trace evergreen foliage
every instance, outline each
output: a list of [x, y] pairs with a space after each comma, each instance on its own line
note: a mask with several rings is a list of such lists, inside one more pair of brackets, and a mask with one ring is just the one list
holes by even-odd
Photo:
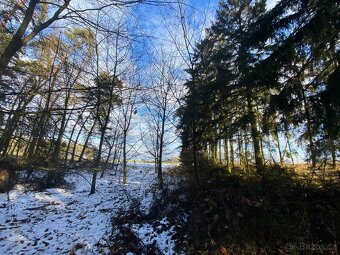
[[[292, 157], [291, 132], [298, 139], [308, 153], [308, 159], [313, 170], [321, 163], [328, 162], [330, 158], [335, 169], [339, 149], [339, 85], [339, 20], [339, 4], [335, 1], [322, 1], [284, 0], [271, 10], [266, 11], [266, 1], [236, 0], [220, 1], [215, 22], [207, 29], [205, 38], [196, 45], [194, 70], [190, 70], [190, 75], [196, 79], [196, 95], [194, 100], [191, 87], [192, 79], [186, 83], [189, 93], [184, 99], [184, 103], [177, 113], [181, 116], [180, 128], [184, 152], [192, 149], [192, 132], [189, 131], [193, 121], [191, 112], [195, 109], [199, 153], [217, 161], [217, 151], [225, 156], [219, 159], [229, 165], [237, 159], [246, 169], [253, 161], [259, 172], [265, 163], [270, 161], [282, 164]], [[271, 155], [272, 149], [265, 145], [272, 141], [276, 141], [279, 158]], [[284, 150], [282, 142], [286, 144]]]

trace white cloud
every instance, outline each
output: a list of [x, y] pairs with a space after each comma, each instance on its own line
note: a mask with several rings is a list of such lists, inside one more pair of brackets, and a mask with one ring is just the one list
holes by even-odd
[[279, 1], [280, 0], [267, 0], [267, 9], [272, 9]]

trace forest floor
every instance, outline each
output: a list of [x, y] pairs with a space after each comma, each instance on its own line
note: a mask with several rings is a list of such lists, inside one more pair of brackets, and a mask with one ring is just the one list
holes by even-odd
[[340, 254], [340, 185], [339, 172], [329, 172], [324, 175], [308, 174], [309, 175], [298, 174], [294, 171], [276, 167], [271, 167], [258, 174], [254, 171], [247, 173], [241, 170], [236, 170], [231, 174], [226, 174], [224, 169], [212, 168], [205, 174], [205, 183], [196, 191], [187, 191], [190, 197], [187, 201], [193, 201], [190, 212], [184, 232], [189, 236], [187, 254], [216, 255], [230, 255], [247, 254], [252, 255], [265, 254]]
[[[176, 229], [173, 220], [168, 219], [166, 215], [159, 213], [152, 213], [154, 202], [164, 196], [157, 191], [156, 177], [152, 166], [138, 164], [129, 166], [127, 184], [122, 184], [118, 173], [108, 171], [103, 178], [98, 179], [97, 186], [97, 193], [89, 195], [91, 175], [90, 171], [66, 175], [67, 187], [47, 189], [42, 191], [31, 190], [28, 186], [19, 183], [7, 194], [0, 194], [0, 254], [110, 254], [174, 254]], [[171, 186], [171, 181], [168, 177], [167, 187]], [[185, 220], [183, 215], [181, 220]]]
[[[213, 168], [201, 175], [201, 179], [206, 181], [198, 188], [192, 182], [189, 176], [183, 177], [183, 169], [169, 165], [164, 170], [165, 186], [161, 193], [157, 186], [157, 179], [152, 165], [144, 164], [130, 164], [128, 168], [127, 185], [122, 185], [120, 172], [107, 171], [103, 178], [98, 178], [96, 194], [89, 195], [91, 175], [89, 171], [70, 172], [64, 177], [67, 184], [63, 187], [39, 190], [28, 184], [16, 184], [9, 193], [0, 194], [0, 254], [8, 255], [13, 254], [79, 254], [146, 255], [199, 254], [206, 255], [261, 254], [339, 254], [340, 212], [340, 183], [338, 171], [326, 178], [322, 175], [305, 175], [279, 168], [272, 168], [262, 174], [240, 172], [228, 173], [223, 169]], [[33, 175], [39, 180], [45, 172], [34, 171]]]

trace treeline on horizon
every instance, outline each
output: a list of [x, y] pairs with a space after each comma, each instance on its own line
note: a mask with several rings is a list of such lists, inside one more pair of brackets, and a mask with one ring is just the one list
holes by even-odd
[[196, 46], [191, 67], [187, 71], [191, 77], [186, 84], [188, 91], [184, 103], [179, 109], [181, 136], [183, 149], [181, 155], [182, 160], [194, 168], [197, 179], [200, 171], [199, 164], [200, 159], [209, 159], [216, 163], [222, 163], [231, 169], [236, 166], [250, 170], [254, 165], [259, 172], [267, 165], [294, 165], [295, 154], [298, 146], [305, 151], [308, 165], [314, 170], [319, 167], [336, 168], [339, 157], [340, 139], [340, 95], [339, 38], [340, 26], [339, 21], [340, 13], [339, 2], [335, 0], [281, 0], [272, 10], [266, 10], [266, 1], [236, 0], [220, 1], [215, 21], [206, 31], [206, 35]]

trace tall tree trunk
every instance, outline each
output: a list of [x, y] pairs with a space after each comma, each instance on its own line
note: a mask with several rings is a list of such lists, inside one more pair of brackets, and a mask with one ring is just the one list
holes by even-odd
[[229, 156], [229, 151], [228, 144], [228, 140], [226, 137], [224, 140], [224, 159], [226, 163], [227, 168], [228, 172], [230, 170], [229, 167], [230, 169]]
[[21, 102], [20, 101], [17, 109], [16, 109], [11, 117], [8, 117], [3, 133], [0, 139], [0, 154], [2, 151], [2, 155], [6, 155], [10, 141], [17, 127], [18, 127], [19, 121], [24, 110], [33, 97], [29, 97], [31, 98], [25, 101]]
[[31, 142], [32, 144], [33, 136], [29, 136], [29, 137], [26, 144], [25, 149], [22, 156], [23, 156], [23, 158], [27, 159], [30, 147]]
[[331, 147], [332, 163], [332, 167], [335, 171], [336, 169], [336, 147], [334, 139], [333, 141], [332, 139], [331, 144], [332, 142]]
[[18, 158], [19, 156], [20, 149], [22, 148], [22, 144], [24, 140], [23, 135], [23, 133], [21, 133], [18, 141], [16, 153], [15, 151], [15, 157]]
[[127, 131], [125, 130], [123, 130], [123, 164], [122, 168], [123, 178], [123, 184], [126, 184], [127, 182], [127, 157], [126, 153], [127, 139]]
[[244, 157], [243, 148], [243, 144], [241, 136], [241, 131], [240, 131], [237, 136], [238, 149], [239, 165], [245, 167]]
[[15, 124], [12, 122], [16, 122], [12, 119], [16, 117], [12, 116], [14, 117], [8, 119], [2, 135], [0, 139], [0, 151], [3, 156], [5, 156], [7, 153], [10, 142], [12, 138], [15, 127]]
[[68, 142], [64, 158], [65, 160], [65, 162], [67, 162], [70, 148], [72, 141], [72, 140], [74, 133], [79, 121], [80, 121], [82, 114], [82, 112], [78, 117], [71, 131], [70, 137]]
[[250, 120], [251, 130], [251, 134], [253, 142], [253, 145], [255, 157], [255, 162], [257, 171], [261, 171], [263, 167], [263, 160], [261, 150], [261, 140], [257, 125], [257, 118], [253, 104], [250, 95], [248, 95], [247, 100], [248, 112]]
[[30, 0], [27, 10], [26, 10], [24, 18], [17, 31], [14, 35], [2, 54], [0, 58], [0, 76], [3, 74], [13, 56], [20, 50], [23, 45], [24, 47], [23, 37], [33, 17], [34, 11], [39, 1], [40, 0]]
[[215, 162], [218, 162], [218, 142], [217, 138], [214, 142], [214, 154]]
[[96, 156], [94, 167], [92, 179], [90, 194], [94, 194], [95, 192], [96, 182], [98, 170], [101, 166], [101, 157], [104, 140], [105, 134], [105, 132], [107, 128], [108, 120], [105, 120], [104, 127], [102, 127], [100, 140], [97, 157]]
[[9, 155], [11, 155], [11, 151], [13, 148], [14, 147], [15, 149], [15, 145], [16, 141], [14, 136], [11, 140], [11, 142], [10, 142], [8, 147], [7, 150]]
[[274, 138], [277, 144], [278, 153], [279, 153], [280, 164], [282, 167], [283, 163], [283, 154], [282, 154], [280, 141], [279, 134], [277, 126], [275, 126], [274, 133]]
[[162, 171], [163, 149], [163, 141], [164, 131], [164, 127], [162, 127], [161, 135], [160, 140], [159, 156], [158, 165], [158, 169], [157, 174], [159, 182], [159, 189], [163, 190], [163, 180]]
[[[55, 124], [52, 136], [50, 141], [49, 148], [47, 152], [47, 157], [45, 158], [52, 159], [52, 152], [54, 151], [55, 145], [55, 141], [54, 139], [57, 133], [58, 128], [57, 125], [58, 124]], [[51, 163], [51, 165], [55, 163], [51, 160], [49, 160], [49, 166]]]
[[96, 189], [95, 190], [96, 186], [97, 173], [97, 169], [93, 169], [93, 172], [91, 186], [90, 195], [95, 193]]
[[166, 114], [166, 108], [167, 106], [165, 101], [165, 105], [163, 108], [161, 124], [161, 129], [159, 141], [159, 154], [158, 171], [159, 187], [162, 191], [163, 187], [163, 183], [162, 166], [163, 155], [164, 139], [165, 128]]
[[112, 150], [114, 146], [114, 144], [110, 146], [108, 154], [105, 161], [104, 166], [101, 170], [101, 173], [100, 178], [103, 178], [105, 173], [105, 171], [108, 165], [109, 160], [111, 156]]
[[234, 149], [233, 139], [231, 138], [229, 139], [230, 143], [229, 141], [230, 145], [230, 156], [231, 170], [234, 171], [235, 165]]
[[[194, 171], [196, 183], [197, 187], [199, 183], [198, 167], [197, 160], [197, 141], [196, 132], [197, 134], [196, 127], [196, 81], [195, 77], [196, 78], [194, 74], [192, 74], [192, 87], [193, 101], [192, 120], [192, 148], [194, 168]], [[195, 70], [193, 63], [192, 61], [191, 70]]]
[[[36, 120], [37, 121], [33, 123], [36, 123], [33, 127], [31, 134], [31, 138], [32, 137], [29, 143], [28, 142], [28, 147], [25, 154], [25, 158], [29, 160], [27, 161], [34, 161], [34, 155], [38, 139], [39, 131], [40, 127], [39, 126], [40, 123], [39, 116], [37, 116]], [[42, 116], [41, 117], [42, 119]]]
[[159, 138], [158, 140], [159, 134], [159, 128], [157, 127], [156, 137], [156, 141], [155, 156], [155, 173], [156, 175], [158, 170], [159, 154]]
[[316, 167], [316, 149], [314, 144], [312, 128], [311, 121], [311, 117], [310, 112], [308, 106], [307, 99], [305, 94], [305, 90], [303, 87], [302, 96], [304, 104], [305, 112], [307, 123], [307, 138], [309, 141], [310, 156], [312, 164], [312, 169], [315, 169]]
[[[118, 138], [117, 136], [118, 132], [118, 124], [115, 129], [115, 131], [113, 137], [113, 144], [110, 146], [109, 151], [107, 158], [105, 162], [105, 166], [106, 168], [106, 164], [107, 165], [112, 152], [112, 149], [116, 146], [116, 142]], [[104, 177], [105, 167], [104, 169], [103, 167], [100, 178], [103, 178]], [[116, 155], [116, 151], [114, 151], [114, 155], [113, 160], [114, 162]]]
[[67, 96], [67, 97], [65, 100], [64, 109], [63, 113], [60, 127], [57, 138], [56, 143], [52, 156], [52, 163], [54, 163], [59, 159], [60, 155], [60, 150], [63, 136], [64, 136], [65, 129], [67, 125], [69, 118], [66, 122], [67, 111], [67, 107], [69, 99], [69, 96]]
[[211, 141], [209, 145], [210, 149], [210, 159], [213, 161], [215, 161], [215, 159], [214, 156], [215, 158], [214, 148], [215, 150], [214, 145], [213, 141], [212, 143]]
[[[87, 148], [87, 145], [92, 134], [95, 126], [96, 124], [96, 119], [93, 124], [94, 125], [92, 125], [87, 137], [83, 146], [83, 148], [80, 155], [78, 159], [78, 163], [79, 162], [83, 159], [85, 152]], [[74, 153], [73, 152], [72, 158], [74, 157]], [[76, 147], [76, 144], [75, 145]]]
[[261, 155], [263, 164], [264, 166], [265, 164], [265, 155], [264, 150], [263, 139], [264, 139], [261, 135], [260, 140]]
[[246, 129], [244, 136], [244, 154], [245, 170], [248, 171], [249, 171], [249, 152], [248, 147], [249, 143], [247, 130]]
[[47, 28], [57, 20], [59, 19], [59, 15], [67, 8], [71, 0], [65, 0], [63, 4], [59, 5], [58, 9], [54, 12], [51, 18], [40, 24], [36, 24], [32, 30], [26, 36], [28, 29], [29, 25], [33, 19], [34, 12], [38, 3], [41, 2], [38, 0], [30, 0], [28, 6], [27, 10], [25, 12], [23, 20], [20, 24], [19, 27], [6, 47], [3, 53], [0, 57], [0, 82], [2, 78], [1, 77], [4, 73], [14, 55], [24, 46], [28, 44], [32, 40], [41, 32]]
[[219, 141], [219, 161], [221, 165], [222, 163], [222, 139], [217, 140]]
[[15, 154], [15, 150], [16, 152], [17, 147], [20, 147], [20, 144], [22, 136], [21, 131], [18, 136], [19, 137], [14, 137], [13, 142], [12, 140], [12, 144], [8, 150], [8, 154], [12, 156], [16, 155]]
[[[84, 129], [88, 119], [91, 117], [89, 115], [85, 120], [83, 124], [82, 124], [74, 142], [71, 154], [71, 157], [70, 162], [73, 163], [75, 159], [77, 144], [83, 129]], [[89, 137], [88, 135], [86, 141], [84, 145], [86, 148], [89, 139], [92, 133], [93, 129], [91, 126], [91, 132], [90, 130]]]
[[288, 126], [285, 122], [285, 135], [287, 143], [287, 144], [289, 151], [289, 156], [291, 160], [292, 164], [293, 169], [295, 166], [294, 161], [293, 152], [291, 148], [290, 140], [290, 136]]

